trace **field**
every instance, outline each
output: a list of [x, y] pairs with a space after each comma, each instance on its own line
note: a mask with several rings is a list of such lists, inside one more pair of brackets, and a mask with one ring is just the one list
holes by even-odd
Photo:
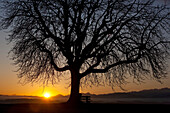
[[96, 103], [90, 104], [82, 104], [75, 106], [64, 103], [53, 104], [47, 103], [45, 104], [0, 104], [0, 113], [102, 113], [119, 112], [125, 112], [134, 113], [141, 112], [145, 113], [150, 112], [159, 112], [163, 113], [168, 111], [170, 107], [170, 105], [168, 104], [94, 104]]

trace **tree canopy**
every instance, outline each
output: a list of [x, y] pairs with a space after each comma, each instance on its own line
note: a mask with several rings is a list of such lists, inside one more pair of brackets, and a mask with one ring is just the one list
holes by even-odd
[[8, 40], [14, 44], [13, 48], [11, 49], [12, 57], [19, 69], [19, 78], [24, 78], [26, 81], [33, 82], [41, 80], [45, 85], [49, 81], [54, 81], [60, 78], [60, 77], [64, 71], [70, 71], [73, 80], [75, 76], [86, 85], [107, 84], [113, 87], [116, 84], [120, 86], [125, 83], [127, 75], [131, 76], [138, 82], [146, 78], [151, 77], [159, 81], [162, 78], [166, 76], [166, 69], [167, 63], [166, 63], [169, 53], [170, 17], [170, 13], [168, 7], [164, 5], [156, 5], [154, 0], [15, 0], [11, 1], [4, 1], [4, 15], [0, 22], [3, 29], [10, 28], [10, 34]]

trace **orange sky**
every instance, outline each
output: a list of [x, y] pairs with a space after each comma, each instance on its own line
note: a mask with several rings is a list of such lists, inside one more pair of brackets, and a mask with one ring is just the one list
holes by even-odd
[[[18, 83], [19, 79], [17, 77], [17, 72], [13, 72], [17, 69], [16, 68], [13, 64], [12, 66], [12, 62], [8, 56], [8, 51], [10, 50], [11, 44], [9, 45], [7, 45], [7, 41], [5, 39], [6, 35], [5, 33], [1, 31], [0, 34], [0, 94], [4, 94], [11, 95], [15, 94], [18, 95], [28, 95], [41, 96], [43, 95], [43, 91], [45, 92], [47, 92], [51, 93], [52, 96], [59, 94], [61, 94], [66, 95], [70, 93], [70, 88], [68, 88], [68, 84], [69, 80], [65, 80], [63, 79], [60, 83], [53, 85], [46, 86], [43, 90], [43, 86], [35, 83], [36, 84], [29, 84], [23, 85]], [[145, 89], [162, 88], [166, 87], [170, 87], [170, 79], [163, 80], [164, 84], [161, 84], [153, 80], [148, 80], [144, 82], [147, 82], [139, 85], [132, 83], [132, 80], [128, 80], [130, 83], [124, 86], [124, 88], [128, 91], [136, 91]], [[81, 92], [85, 93], [89, 92], [95, 94], [100, 94], [118, 92], [122, 92], [124, 91], [117, 87], [116, 86], [114, 91], [110, 88], [112, 87], [105, 86], [107, 87], [99, 87], [85, 88], [81, 89]], [[170, 74], [169, 73], [168, 78], [170, 78]]]
[[[20, 95], [27, 95], [42, 96], [44, 92], [48, 92], [51, 93], [52, 96], [59, 94], [61, 94], [66, 95], [70, 93], [70, 88], [68, 88], [68, 80], [63, 80], [59, 83], [54, 85], [50, 85], [43, 88], [43, 86], [35, 83], [36, 84], [29, 84], [23, 85], [18, 83], [19, 79], [17, 77], [17, 73], [13, 71], [16, 71], [16, 67], [13, 65], [11, 64], [14, 63], [10, 60], [10, 57], [7, 57], [12, 44], [8, 45], [7, 46], [7, 41], [5, 41], [5, 37], [7, 37], [6, 33], [2, 31], [0, 31], [0, 94], [11, 95], [15, 95], [13, 94]], [[149, 80], [145, 81], [146, 82], [142, 84], [138, 84], [132, 83], [132, 81], [130, 78], [129, 81], [130, 83], [124, 86], [124, 89], [126, 89], [126, 91], [137, 91], [145, 89], [161, 88], [168, 87], [170, 88], [170, 72], [168, 75], [168, 79], [164, 80], [163, 79], [164, 84], [161, 84], [153, 80]], [[81, 89], [81, 92], [85, 93], [89, 92], [95, 94], [100, 94], [118, 92], [122, 92], [124, 91], [117, 87], [116, 86], [114, 92], [110, 87], [106, 86], [107, 87], [99, 87], [85, 88]], [[169, 5], [170, 4], [169, 0], [167, 0], [167, 4]], [[163, 0], [158, 0], [158, 2], [165, 1]], [[170, 68], [167, 69], [170, 70]]]

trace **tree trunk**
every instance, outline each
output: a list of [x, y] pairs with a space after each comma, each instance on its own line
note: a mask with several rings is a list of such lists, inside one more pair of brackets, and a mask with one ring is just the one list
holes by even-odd
[[76, 104], [80, 103], [80, 96], [79, 91], [80, 83], [79, 72], [75, 71], [71, 71], [71, 90], [70, 97], [68, 101], [68, 103], [71, 103]]

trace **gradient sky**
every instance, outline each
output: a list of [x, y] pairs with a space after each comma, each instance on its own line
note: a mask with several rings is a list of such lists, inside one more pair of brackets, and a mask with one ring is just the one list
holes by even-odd
[[[70, 86], [68, 89], [68, 86], [69, 80], [63, 79], [59, 83], [54, 85], [50, 85], [50, 84], [44, 88], [43, 86], [37, 83], [31, 84], [32, 83], [24, 85], [19, 83], [19, 79], [17, 77], [16, 66], [12, 64], [13, 62], [8, 55], [8, 53], [10, 49], [12, 46], [12, 44], [8, 44], [8, 42], [4, 39], [8, 36], [6, 32], [4, 31], [0, 31], [0, 94], [11, 95], [27, 95], [42, 96], [44, 92], [48, 92], [52, 94], [50, 95], [54, 95], [61, 94], [66, 95], [70, 93]], [[162, 79], [163, 84], [160, 84], [160, 83], [153, 80], [145, 80], [145, 83], [140, 84], [136, 84], [132, 82], [134, 81], [130, 78], [128, 80], [129, 83], [122, 87], [127, 91], [137, 91], [147, 89], [161, 88], [168, 87], [170, 88], [170, 71], [167, 76], [167, 79], [163, 80]], [[91, 87], [84, 88], [82, 89], [81, 87], [81, 92], [85, 93], [89, 92], [95, 94], [100, 94], [118, 92], [125, 92], [118, 87], [115, 87], [115, 90], [112, 90], [112, 88], [107, 86], [105, 87], [101, 86], [99, 87], [95, 87], [89, 88]], [[159, 2], [163, 2], [162, 3], [166, 0], [159, 1]], [[170, 0], [168, 0], [166, 1], [169, 1], [168, 4], [170, 3]], [[168, 72], [170, 69], [170, 67], [169, 68], [168, 66]], [[169, 61], [169, 67], [170, 65], [170, 63]]]

